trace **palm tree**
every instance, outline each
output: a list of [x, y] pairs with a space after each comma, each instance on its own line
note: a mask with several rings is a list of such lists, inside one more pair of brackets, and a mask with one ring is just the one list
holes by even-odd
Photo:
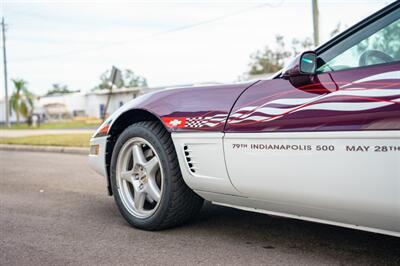
[[20, 115], [24, 117], [25, 119], [29, 119], [32, 114], [33, 110], [34, 102], [33, 104], [34, 97], [32, 93], [26, 88], [27, 82], [22, 79], [12, 79], [15, 89], [14, 93], [11, 95], [10, 100], [10, 104], [13, 110], [15, 111], [17, 119], [17, 124], [21, 123], [20, 122]]

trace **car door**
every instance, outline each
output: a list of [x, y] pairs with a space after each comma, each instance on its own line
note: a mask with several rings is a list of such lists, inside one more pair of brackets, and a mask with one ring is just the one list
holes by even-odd
[[233, 185], [246, 197], [259, 200], [263, 209], [349, 224], [400, 232], [400, 11], [398, 7], [367, 21], [339, 37], [334, 43], [317, 50], [318, 62], [317, 74], [305, 79], [300, 77], [291, 79], [278, 78], [261, 81], [244, 92], [233, 107], [225, 128], [224, 146], [227, 168]]

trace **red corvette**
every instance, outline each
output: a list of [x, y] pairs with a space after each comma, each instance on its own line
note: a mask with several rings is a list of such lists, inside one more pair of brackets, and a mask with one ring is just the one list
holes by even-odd
[[144, 95], [124, 105], [99, 128], [91, 140], [91, 151], [89, 158], [92, 167], [107, 178], [109, 192], [114, 198], [123, 217], [133, 226], [148, 230], [157, 230], [181, 224], [196, 215], [205, 199], [217, 204], [258, 212], [348, 227], [400, 237], [400, 1], [397, 1], [355, 25], [315, 50], [302, 53], [285, 69], [270, 79], [240, 84], [172, 89]]

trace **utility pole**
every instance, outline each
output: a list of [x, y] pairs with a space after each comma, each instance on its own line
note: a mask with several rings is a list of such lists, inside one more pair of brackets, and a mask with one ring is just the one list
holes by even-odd
[[116, 85], [116, 83], [121, 81], [122, 77], [122, 74], [120, 70], [114, 66], [113, 65], [111, 72], [110, 78], [109, 79], [110, 83], [108, 95], [103, 114], [101, 114], [103, 122], [105, 121], [107, 117], [107, 113], [109, 106], [112, 94], [112, 90], [114, 85]]
[[10, 112], [8, 95], [8, 82], [7, 69], [6, 50], [6, 46], [5, 27], [5, 21], [3, 16], [1, 25], [2, 29], [2, 33], [3, 53], [3, 59], [4, 75], [5, 95], [5, 118], [6, 126], [9, 127], [10, 127], [9, 113]]
[[312, 0], [313, 21], [314, 39], [314, 45], [317, 46], [319, 45], [319, 15], [318, 4], [318, 0]]

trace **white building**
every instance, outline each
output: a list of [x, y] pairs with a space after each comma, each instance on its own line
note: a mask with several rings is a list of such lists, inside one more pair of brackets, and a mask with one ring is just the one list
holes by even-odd
[[[63, 94], [45, 96], [39, 97], [37, 103], [45, 109], [48, 116], [52, 119], [81, 116], [101, 118], [101, 117], [104, 112], [109, 94], [107, 90], [95, 91], [86, 93], [78, 92]], [[140, 93], [140, 88], [123, 88], [112, 91], [110, 100], [107, 111], [108, 114], [111, 114], [121, 106], [130, 100], [137, 97]], [[60, 117], [56, 117], [58, 112]]]
[[[93, 92], [76, 92], [64, 94], [60, 94], [37, 97], [34, 103], [35, 108], [34, 113], [46, 119], [52, 120], [72, 118], [77, 116], [84, 117], [90, 117], [101, 118], [102, 114], [104, 111], [108, 96], [108, 91], [95, 91]], [[125, 103], [138, 96], [141, 92], [140, 88], [121, 88], [112, 92], [107, 112], [108, 114], [112, 113]], [[4, 99], [0, 99], [0, 124], [5, 124], [5, 103]], [[15, 124], [16, 120], [15, 112], [11, 112], [10, 122]], [[23, 118], [21, 118], [21, 122], [23, 122]]]
[[[35, 101], [35, 107], [34, 114], [46, 119], [51, 120], [64, 119], [76, 117], [88, 117], [101, 118], [106, 106], [108, 95], [109, 94], [108, 90], [100, 90], [102, 91], [80, 92], [75, 92], [71, 93], [50, 95], [38, 97]], [[144, 88], [122, 88], [113, 90], [108, 107], [107, 114], [111, 114], [118, 109], [118, 108], [132, 99], [138, 97], [139, 95], [159, 90], [165, 89], [166, 87], [149, 87]], [[0, 99], [0, 124], [5, 124], [5, 112], [4, 99]], [[10, 120], [12, 124], [16, 122], [15, 112], [14, 111]], [[187, 85], [173, 86], [176, 87], [180, 87], [193, 86], [193, 84], [185, 84]], [[195, 85], [218, 84], [214, 82], [209, 83], [201, 83]]]

